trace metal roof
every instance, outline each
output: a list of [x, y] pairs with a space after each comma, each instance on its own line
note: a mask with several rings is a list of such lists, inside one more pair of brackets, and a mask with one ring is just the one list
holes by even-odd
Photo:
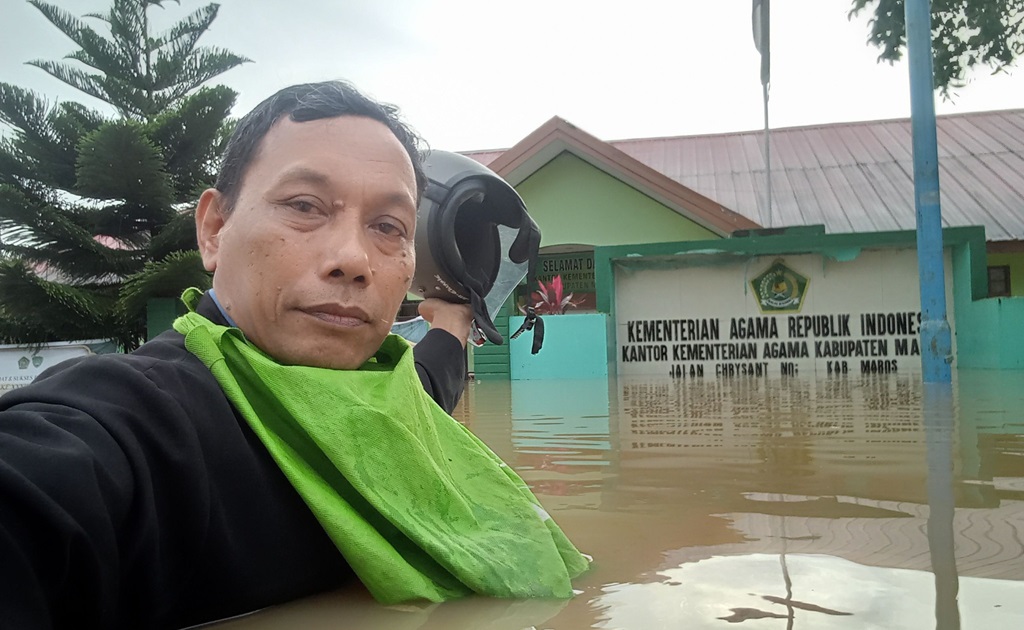
[[[829, 233], [915, 229], [911, 127], [908, 119], [833, 124], [771, 130], [772, 217], [766, 216], [764, 130], [737, 133], [612, 141], [607, 143], [677, 182], [766, 227], [823, 224]], [[984, 225], [988, 241], [1024, 240], [1024, 109], [937, 116], [940, 194], [944, 226]], [[469, 152], [467, 155], [488, 164], [504, 151]]]

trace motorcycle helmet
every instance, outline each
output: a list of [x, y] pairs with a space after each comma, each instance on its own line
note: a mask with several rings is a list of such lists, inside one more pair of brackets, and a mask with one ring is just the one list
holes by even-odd
[[[501, 345], [504, 340], [493, 324], [493, 318], [520, 282], [529, 274], [532, 284], [540, 241], [540, 230], [528, 214], [521, 198], [512, 187], [487, 167], [468, 157], [452, 152], [433, 150], [425, 155], [423, 165], [427, 180], [418, 209], [416, 236], [417, 261], [411, 291], [424, 298], [439, 298], [450, 302], [471, 304], [474, 318], [474, 341], [478, 344], [485, 339]], [[523, 326], [512, 338], [534, 327], [539, 320], [530, 308]], [[542, 326], [534, 330], [534, 352], [538, 351], [542, 338]]]

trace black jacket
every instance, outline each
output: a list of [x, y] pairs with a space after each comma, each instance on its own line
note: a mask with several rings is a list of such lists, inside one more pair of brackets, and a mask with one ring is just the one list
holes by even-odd
[[[130, 355], [104, 355], [68, 361], [48, 370], [29, 385], [0, 397], [0, 626], [13, 629], [60, 628], [176, 628], [238, 614], [338, 587], [354, 577], [349, 567], [244, 419], [235, 412], [209, 370], [185, 348], [182, 335], [168, 330]], [[449, 413], [463, 389], [464, 353], [458, 341], [447, 332], [434, 330], [415, 347], [416, 366], [426, 391]], [[198, 311], [215, 322], [226, 323], [207, 294]]]

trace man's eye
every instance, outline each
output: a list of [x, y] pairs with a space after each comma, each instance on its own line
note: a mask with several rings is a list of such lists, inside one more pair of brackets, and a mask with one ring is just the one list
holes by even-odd
[[405, 236], [404, 230], [398, 225], [388, 222], [377, 222], [375, 227], [378, 231], [387, 236]]
[[307, 201], [303, 200], [292, 200], [288, 205], [297, 211], [301, 213], [308, 213], [312, 212], [316, 208], [313, 204]]

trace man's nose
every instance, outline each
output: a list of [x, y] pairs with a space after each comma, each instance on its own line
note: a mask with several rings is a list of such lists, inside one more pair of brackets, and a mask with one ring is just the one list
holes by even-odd
[[332, 226], [327, 238], [321, 271], [323, 276], [334, 279], [342, 279], [352, 282], [366, 284], [370, 282], [372, 274], [370, 263], [368, 236], [356, 221], [344, 220]]

